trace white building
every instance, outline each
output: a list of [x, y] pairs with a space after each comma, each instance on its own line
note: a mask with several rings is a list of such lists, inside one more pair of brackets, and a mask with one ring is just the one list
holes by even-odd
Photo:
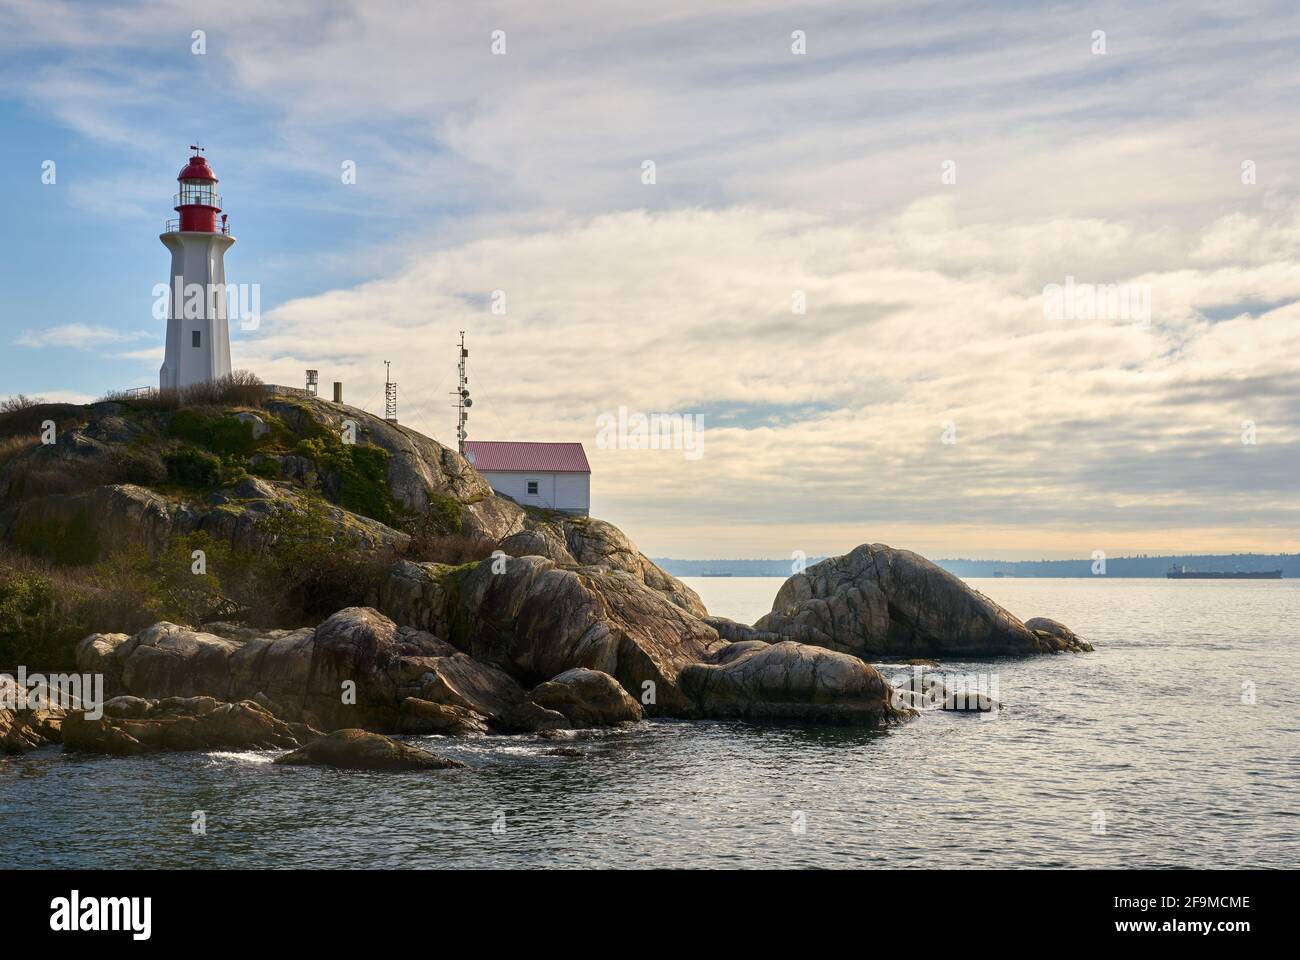
[[466, 440], [466, 459], [484, 476], [495, 491], [510, 497], [522, 505], [545, 508], [585, 516], [589, 514], [590, 494], [590, 469], [582, 443], [502, 442]]
[[217, 180], [207, 161], [196, 151], [178, 177], [179, 191], [173, 202], [179, 217], [169, 223], [159, 240], [171, 251], [170, 299], [163, 365], [160, 369], [160, 388], [166, 392], [230, 375], [231, 371], [224, 254], [235, 241], [220, 208], [221, 199], [216, 193]]

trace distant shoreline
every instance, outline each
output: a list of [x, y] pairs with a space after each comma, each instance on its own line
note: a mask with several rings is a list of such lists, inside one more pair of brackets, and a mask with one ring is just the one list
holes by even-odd
[[[1105, 558], [1104, 574], [1093, 570], [1099, 561], [1091, 559], [1001, 561], [994, 560], [942, 559], [935, 561], [940, 567], [958, 576], [970, 578], [1043, 579], [1094, 579], [1100, 576], [1118, 579], [1165, 579], [1167, 571], [1175, 565], [1197, 572], [1212, 571], [1254, 573], [1280, 569], [1284, 579], [1300, 579], [1300, 554], [1253, 554], [1175, 555], [1171, 554]], [[651, 558], [654, 562], [671, 575], [679, 577], [760, 577], [783, 578], [791, 576], [793, 561], [788, 559], [735, 559], [689, 560], [669, 558]], [[809, 556], [805, 565], [810, 566], [825, 558]]]

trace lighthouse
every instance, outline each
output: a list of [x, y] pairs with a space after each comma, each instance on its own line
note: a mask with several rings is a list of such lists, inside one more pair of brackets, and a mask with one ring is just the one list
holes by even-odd
[[179, 190], [174, 199], [174, 208], [180, 217], [169, 221], [159, 239], [171, 253], [170, 291], [164, 362], [160, 370], [160, 388], [164, 391], [182, 389], [190, 385], [228, 376], [231, 370], [224, 255], [236, 239], [230, 235], [226, 217], [221, 214], [221, 198], [216, 192], [217, 179], [198, 145], [192, 147], [194, 152], [178, 176]]

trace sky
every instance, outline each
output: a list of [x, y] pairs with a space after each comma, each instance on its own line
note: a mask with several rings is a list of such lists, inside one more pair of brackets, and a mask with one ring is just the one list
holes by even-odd
[[[165, 324], [152, 318], [155, 284], [167, 282], [169, 256], [158, 240], [190, 143], [206, 146], [237, 241], [225, 259], [228, 281], [257, 286], [263, 311], [257, 329], [232, 331], [232, 364], [278, 384], [301, 385], [306, 367], [345, 384], [346, 400], [383, 414], [384, 360], [391, 360], [402, 422], [454, 445], [455, 343], [463, 329], [470, 347], [471, 439], [583, 442], [592, 465], [592, 514], [620, 525], [648, 555], [703, 559], [835, 554], [878, 541], [937, 557], [1056, 558], [1105, 554], [1299, 550], [1300, 366], [1300, 9], [1285, 3], [889, 3], [658, 0], [654, 4], [301, 2], [145, 3], [0, 0], [0, 392], [86, 402], [113, 390], [157, 383]], [[642, 450], [598, 430], [620, 412], [683, 416], [702, 426], [702, 447]], [[1057, 308], [1100, 287], [1101, 307]]]

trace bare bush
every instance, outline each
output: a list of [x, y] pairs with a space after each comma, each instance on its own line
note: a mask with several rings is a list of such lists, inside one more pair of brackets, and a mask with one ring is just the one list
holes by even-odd
[[190, 385], [179, 390], [179, 401], [182, 406], [217, 405], [238, 405], [258, 407], [269, 394], [269, 390], [260, 378], [249, 371], [239, 370], [225, 377]]
[[16, 455], [24, 450], [34, 446], [39, 442], [34, 435], [17, 435], [0, 439], [0, 466], [6, 463]]
[[21, 393], [0, 401], [0, 414], [5, 414], [23, 410], [40, 405], [46, 402], [43, 398], [32, 398]]
[[489, 558], [497, 546], [492, 540], [460, 534], [447, 534], [425, 531], [413, 537], [405, 553], [407, 559], [418, 562], [432, 562], [457, 565]]
[[134, 390], [109, 391], [100, 401], [127, 403], [143, 409], [175, 410], [181, 407], [207, 406], [220, 407], [232, 405], [258, 407], [272, 392], [257, 375], [245, 370], [238, 370], [224, 377], [192, 384], [178, 390], [163, 390], [150, 388], [146, 391]]

